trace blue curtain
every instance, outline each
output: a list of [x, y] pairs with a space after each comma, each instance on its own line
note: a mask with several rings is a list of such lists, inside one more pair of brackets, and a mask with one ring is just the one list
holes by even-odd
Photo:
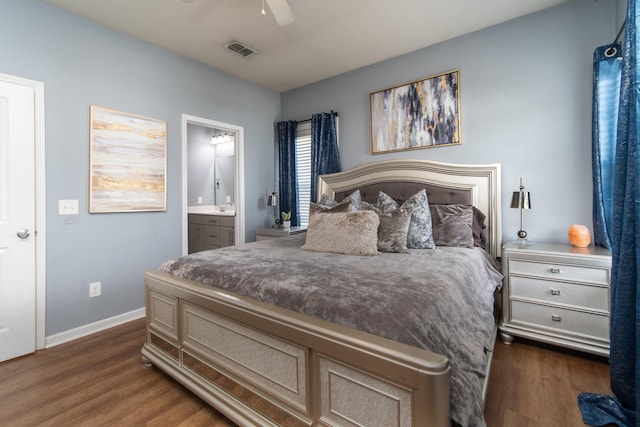
[[297, 125], [296, 121], [282, 121], [277, 124], [278, 128], [279, 170], [279, 212], [291, 212], [291, 226], [299, 226], [299, 212], [297, 199], [298, 191], [298, 187], [296, 169], [296, 147]]
[[637, 383], [639, 385], [638, 342], [640, 327], [638, 288], [639, 283], [638, 268], [640, 261], [640, 186], [638, 180], [640, 172], [638, 126], [640, 99], [638, 92], [638, 40], [637, 36], [638, 12], [636, 0], [629, 0], [625, 28], [620, 98], [619, 103], [614, 166], [613, 210], [610, 234], [612, 257], [611, 310], [611, 322], [610, 381], [614, 396], [606, 396], [584, 393], [577, 397], [586, 424], [598, 426], [610, 423], [620, 426], [640, 426], [640, 420], [635, 416], [638, 405]]
[[336, 121], [337, 113], [332, 111], [329, 113], [320, 113], [312, 115], [311, 124], [311, 201], [317, 201], [317, 182], [320, 175], [331, 173], [340, 172], [341, 168], [338, 146]]
[[619, 43], [597, 48], [594, 53], [594, 67], [592, 137], [593, 199], [593, 219], [595, 244], [611, 249], [611, 244], [609, 236], [613, 221], [614, 165], [621, 77], [622, 69], [622, 60], [621, 47]]

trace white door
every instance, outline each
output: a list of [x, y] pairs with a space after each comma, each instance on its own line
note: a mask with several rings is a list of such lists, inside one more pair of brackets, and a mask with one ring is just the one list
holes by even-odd
[[36, 280], [35, 225], [35, 115], [34, 88], [19, 84], [7, 82], [0, 79], [0, 361], [6, 360], [34, 352], [36, 344]]

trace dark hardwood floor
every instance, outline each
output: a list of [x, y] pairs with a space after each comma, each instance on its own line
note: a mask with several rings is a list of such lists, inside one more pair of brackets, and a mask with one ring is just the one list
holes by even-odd
[[[0, 426], [196, 426], [225, 427], [235, 425], [156, 368], [147, 368], [141, 363], [140, 350], [145, 338], [144, 320], [140, 319], [90, 336], [0, 364]], [[497, 342], [487, 397], [485, 413], [488, 427], [526, 426], [567, 427], [583, 425], [577, 403], [577, 394], [583, 391], [610, 393], [608, 365], [604, 359], [517, 340], [510, 346]]]

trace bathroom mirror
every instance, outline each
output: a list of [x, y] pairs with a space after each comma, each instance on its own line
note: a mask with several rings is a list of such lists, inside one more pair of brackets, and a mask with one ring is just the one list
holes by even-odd
[[188, 164], [188, 206], [194, 206], [227, 205], [235, 203], [235, 179], [236, 173], [235, 144], [236, 132], [188, 123], [188, 144], [187, 148]]
[[234, 198], [235, 190], [234, 186], [235, 168], [235, 159], [233, 151], [233, 143], [229, 144], [221, 144], [216, 147], [216, 156], [214, 162], [215, 190], [215, 198], [216, 204], [221, 205], [234, 203]]

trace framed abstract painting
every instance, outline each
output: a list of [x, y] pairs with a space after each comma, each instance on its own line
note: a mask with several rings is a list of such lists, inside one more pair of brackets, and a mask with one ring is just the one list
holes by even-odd
[[109, 109], [92, 105], [90, 112], [90, 178], [89, 213], [123, 212], [166, 211], [167, 122], [161, 120]]
[[449, 72], [375, 92], [370, 93], [371, 137], [371, 154], [377, 154], [416, 149], [437, 147], [461, 144], [460, 125], [460, 115], [459, 70], [454, 70]]

